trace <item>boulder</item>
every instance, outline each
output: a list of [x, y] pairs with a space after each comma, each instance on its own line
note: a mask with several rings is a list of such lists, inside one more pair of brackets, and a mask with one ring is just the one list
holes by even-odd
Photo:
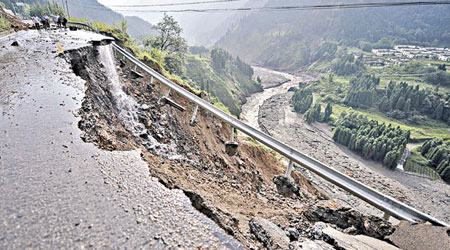
[[374, 216], [366, 216], [357, 211], [347, 207], [330, 207], [323, 205], [310, 206], [305, 210], [304, 215], [313, 222], [322, 221], [328, 223], [333, 224], [349, 233], [356, 235], [357, 234], [362, 234], [379, 239], [383, 239], [394, 231], [394, 228], [391, 223], [381, 218]]
[[419, 223], [415, 223], [403, 221], [395, 227], [395, 231], [392, 235], [388, 236], [388, 239], [401, 249], [418, 250], [426, 249], [427, 250], [433, 250], [450, 249], [450, 229], [445, 227], [435, 226], [429, 224]]
[[289, 245], [290, 241], [283, 230], [277, 226], [273, 223], [265, 219], [259, 217], [255, 217], [250, 219], [249, 224], [250, 228], [250, 232], [255, 235], [256, 239], [262, 243], [267, 249], [289, 249]]
[[293, 194], [297, 194], [299, 193], [299, 189], [294, 180], [286, 177], [282, 175], [276, 175], [278, 176], [274, 176], [273, 181], [276, 184], [277, 192], [281, 195], [288, 197], [292, 196]]
[[337, 249], [360, 250], [398, 250], [400, 249], [384, 241], [374, 238], [363, 235], [357, 235], [355, 236], [346, 234], [335, 229], [329, 226], [322, 222], [318, 222], [309, 230], [309, 237], [315, 240], [322, 240], [329, 244], [333, 245]]

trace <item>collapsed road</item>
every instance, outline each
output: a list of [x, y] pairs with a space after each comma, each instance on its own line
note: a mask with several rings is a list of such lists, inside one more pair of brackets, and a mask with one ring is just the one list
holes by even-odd
[[58, 43], [66, 50], [75, 50], [91, 45], [92, 41], [99, 41], [107, 38], [99, 35], [82, 31], [23, 31], [0, 40], [0, 116], [0, 185], [2, 192], [0, 196], [0, 249], [46, 248], [50, 246], [56, 249], [94, 247], [136, 248], [140, 247], [155, 248], [240, 248], [240, 244], [221, 229], [216, 224], [192, 207], [190, 200], [180, 191], [168, 189], [149, 177], [147, 165], [141, 158], [138, 150], [107, 152], [82, 141], [80, 137], [82, 132], [77, 127], [78, 120], [76, 111], [80, 109], [85, 90], [85, 82], [74, 74], [68, 62], [58, 55]]
[[[160, 249], [192, 248], [201, 249], [263, 249], [341, 249], [345, 248], [396, 249], [413, 241], [402, 233], [418, 230], [415, 224], [406, 223], [403, 227], [397, 228], [379, 217], [365, 215], [335, 203], [331, 197], [318, 189], [302, 175], [294, 173], [292, 183], [282, 176], [284, 166], [274, 156], [273, 152], [251, 141], [241, 141], [237, 155], [227, 155], [224, 144], [229, 138], [231, 127], [204, 111], [199, 110], [197, 126], [190, 126], [189, 121], [195, 105], [158, 83], [150, 84], [150, 76], [143, 72], [138, 72], [132, 63], [114, 57], [111, 47], [101, 43], [106, 37], [82, 31], [28, 31], [0, 39], [1, 112], [0, 129], [0, 185], [3, 191], [0, 197], [1, 219], [0, 248], [137, 248]], [[437, 250], [448, 241], [445, 229], [419, 224], [428, 239]], [[183, 112], [161, 102], [164, 97], [170, 98], [188, 112]], [[417, 241], [421, 235], [412, 234]]]

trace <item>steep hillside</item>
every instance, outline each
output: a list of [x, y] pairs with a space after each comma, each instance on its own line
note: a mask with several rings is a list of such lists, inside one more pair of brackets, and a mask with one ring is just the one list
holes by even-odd
[[[265, 65], [282, 69], [294, 70], [304, 66], [308, 66], [316, 60], [315, 56], [325, 41], [332, 41], [344, 46], [354, 46], [366, 49], [388, 47], [394, 44], [417, 44], [450, 46], [450, 31], [448, 27], [450, 6], [416, 6], [414, 7], [400, 7], [363, 9], [329, 10], [283, 11], [257, 12], [246, 17], [220, 40], [216, 45], [226, 49], [250, 62], [260, 63]], [[275, 0], [269, 2], [265, 6], [299, 6], [298, 1]], [[324, 3], [330, 4], [337, 1], [302, 1], [301, 5], [308, 5]]]
[[257, 91], [262, 91], [262, 87], [252, 80], [253, 74], [253, 69], [239, 58], [235, 58], [226, 51], [219, 49], [214, 49], [203, 54], [195, 55], [188, 55], [186, 61], [186, 67], [185, 76], [190, 85], [198, 89], [206, 91], [215, 97], [229, 109], [232, 114], [239, 115], [241, 109], [241, 105], [247, 100], [244, 98]]
[[130, 36], [134, 38], [141, 39], [145, 38], [154, 33], [151, 24], [144, 20], [140, 18], [131, 16], [124, 16], [108, 8], [101, 4], [96, 0], [72, 0], [68, 2], [70, 15], [81, 18], [84, 18], [88, 20], [100, 21], [105, 22], [111, 25], [120, 25], [121, 21], [125, 19], [128, 25], [128, 32]]

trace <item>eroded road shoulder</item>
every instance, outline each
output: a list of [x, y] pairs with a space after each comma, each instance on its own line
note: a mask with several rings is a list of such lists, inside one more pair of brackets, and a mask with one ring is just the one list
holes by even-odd
[[192, 248], [240, 248], [240, 244], [203, 215], [194, 210], [188, 198], [180, 191], [169, 190], [150, 178], [147, 165], [141, 160], [140, 152], [110, 152], [102, 151], [92, 144], [84, 143], [80, 138], [81, 132], [77, 126], [76, 110], [80, 108], [85, 89], [83, 80], [73, 74], [69, 64], [57, 54], [57, 42], [67, 49], [76, 49], [87, 45], [91, 38], [84, 32], [45, 32], [29, 31], [13, 36], [19, 46], [11, 46], [12, 41], [8, 39], [0, 40], [0, 117], [0, 185], [2, 192], [0, 196], [0, 249], [44, 248], [82, 248], [87, 247], [168, 249], [177, 247]]

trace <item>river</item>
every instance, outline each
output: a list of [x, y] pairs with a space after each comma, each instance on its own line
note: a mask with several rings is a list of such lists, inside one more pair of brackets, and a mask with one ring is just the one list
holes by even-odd
[[[337, 170], [379, 191], [402, 201], [446, 222], [450, 221], [448, 210], [450, 202], [450, 189], [448, 185], [442, 182], [430, 180], [408, 174], [402, 171], [393, 171], [382, 166], [379, 162], [369, 161], [364, 159], [347, 148], [334, 143], [332, 139], [332, 132], [329, 126], [323, 123], [317, 123], [309, 124], [305, 122], [301, 115], [294, 112], [288, 103], [293, 93], [286, 93], [290, 87], [298, 86], [298, 82], [304, 82], [314, 79], [307, 74], [296, 76], [290, 74], [257, 67], [254, 66], [255, 76], [264, 75], [267, 79], [261, 79], [264, 87], [266, 81], [273, 87], [265, 88], [263, 92], [252, 95], [242, 109], [241, 118], [251, 126], [260, 129], [259, 124], [263, 125], [273, 137], [320, 161]], [[300, 168], [298, 170], [306, 176], [317, 186], [333, 197], [338, 202], [353, 208], [366, 214], [381, 215], [380, 211], [368, 205], [317, 176], [304, 169]], [[270, 74], [279, 79], [280, 75], [290, 80], [279, 86], [269, 79]]]
[[[299, 82], [309, 81], [313, 79], [310, 75], [306, 74], [306, 73], [299, 76], [291, 74], [285, 72], [281, 72], [260, 67], [253, 66], [255, 76], [260, 76], [262, 79], [262, 84], [265, 91], [256, 93], [247, 98], [247, 102], [242, 106], [241, 119], [245, 122], [251, 126], [260, 130], [258, 123], [258, 112], [264, 101], [275, 95], [285, 93], [292, 87], [298, 86]], [[278, 81], [282, 82], [281, 78], [282, 79], [287, 79], [288, 81], [280, 85], [275, 87], [269, 86], [268, 82], [273, 82], [274, 78], [280, 79]]]

